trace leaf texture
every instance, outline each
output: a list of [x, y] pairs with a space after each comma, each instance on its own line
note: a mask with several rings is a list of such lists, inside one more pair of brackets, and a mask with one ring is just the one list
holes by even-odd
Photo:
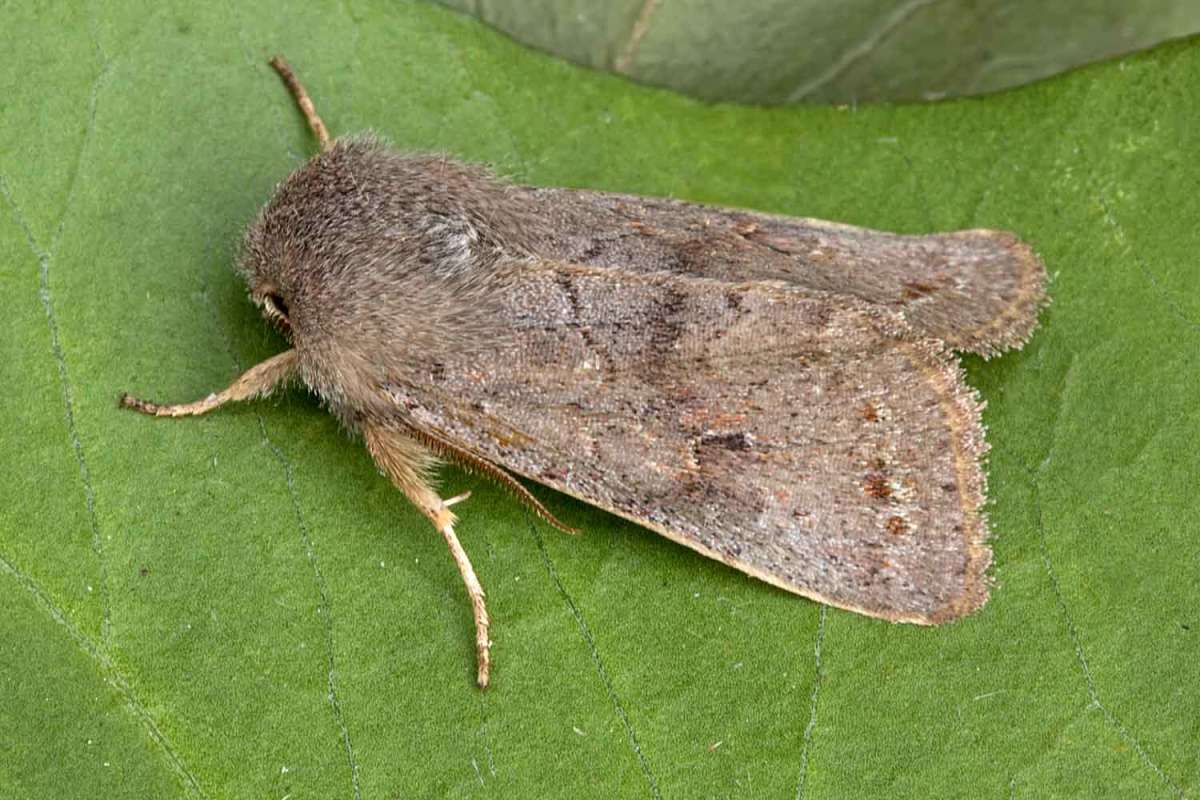
[[[0, 74], [0, 303], [8, 334], [0, 340], [0, 493], [0, 796], [34, 797], [757, 796], [1194, 796], [1200, 784], [1200, 723], [1195, 466], [1200, 289], [1197, 252], [1200, 49], [1188, 41], [983, 100], [916, 107], [751, 109], [703, 105], [533, 55], [476, 22], [435, 7], [354, 2], [279, 8], [224, 5], [6, 8], [7, 67]], [[1048, 264], [1052, 302], [1024, 351], [966, 361], [967, 381], [986, 402], [993, 596], [982, 612], [950, 627], [897, 626], [830, 609], [750, 579], [650, 532], [560, 495], [543, 495], [554, 514], [587, 532], [569, 538], [532, 521], [504, 493], [450, 468], [441, 475], [446, 488], [471, 489], [460, 534], [487, 589], [501, 671], [486, 694], [473, 690], [473, 642], [456, 572], [440, 540], [313, 400], [298, 391], [194, 421], [150, 420], [116, 409], [119, 392], [197, 398], [285, 346], [253, 310], [231, 265], [234, 242], [274, 186], [314, 148], [303, 122], [265, 60], [277, 51], [292, 60], [334, 134], [374, 127], [400, 146], [489, 162], [521, 183], [682, 198], [910, 233], [980, 227], [1015, 230]]]

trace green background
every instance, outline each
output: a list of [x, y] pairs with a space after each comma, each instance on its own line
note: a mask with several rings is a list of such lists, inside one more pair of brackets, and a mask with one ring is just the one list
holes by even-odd
[[[4, 8], [8, 53], [0, 81], [0, 425], [0, 797], [396, 798], [401, 797], [1181, 797], [1200, 784], [1200, 546], [1197, 477], [1200, 331], [1200, 42], [1183, 42], [988, 99], [912, 107], [755, 109], [701, 104], [529, 53], [484, 25], [433, 6], [353, 3], [252, 11], [235, 6], [121, 6], [121, 11]], [[364, 449], [300, 390], [193, 420], [151, 420], [115, 408], [121, 390], [174, 401], [198, 398], [284, 346], [252, 309], [229, 266], [236, 237], [275, 184], [314, 149], [303, 122], [265, 59], [278, 50], [291, 58], [335, 134], [375, 127], [400, 146], [487, 161], [518, 181], [674, 196], [912, 232], [986, 226], [1015, 230], [1045, 257], [1053, 300], [1026, 350], [991, 361], [967, 358], [969, 378], [988, 402], [995, 592], [980, 614], [944, 629], [894, 626], [791, 597], [611, 516], [541, 490], [553, 512], [587, 532], [570, 538], [535, 522], [501, 491], [447, 468], [446, 491], [473, 490], [459, 532], [489, 593], [495, 643], [493, 688], [477, 691], [468, 603], [440, 537], [374, 469]]]

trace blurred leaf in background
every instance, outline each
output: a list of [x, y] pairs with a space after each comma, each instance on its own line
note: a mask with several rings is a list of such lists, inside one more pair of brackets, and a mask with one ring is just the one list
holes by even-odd
[[439, 0], [446, 5], [475, 15], [520, 41], [587, 66], [617, 72], [644, 83], [671, 88], [703, 99], [765, 104], [802, 102], [847, 103], [893, 100], [924, 100], [991, 92], [1024, 84], [1085, 64], [1146, 48], [1164, 41], [1200, 32], [1200, 4], [1193, 0], [744, 0], [615, 0]]
[[[355, 1], [276, 6], [179, 3], [4, 7], [6, 63], [0, 78], [0, 402], [0, 798], [767, 797], [1187, 797], [1200, 791], [1200, 497], [1195, 488], [1200, 444], [1200, 159], [1200, 42], [1183, 42], [988, 98], [906, 107], [760, 109], [701, 103], [532, 53], [476, 21], [433, 5]], [[373, 127], [402, 147], [489, 162], [516, 181], [688, 198], [908, 232], [990, 227], [1014, 230], [1041, 253], [1053, 278], [1043, 324], [1023, 351], [966, 367], [986, 402], [995, 589], [982, 612], [946, 628], [900, 626], [828, 609], [772, 588], [607, 514], [541, 491], [554, 514], [586, 532], [569, 538], [535, 523], [503, 492], [451, 468], [442, 475], [448, 491], [473, 490], [459, 533], [488, 592], [495, 641], [492, 689], [476, 690], [470, 610], [443, 542], [311, 397], [298, 390], [194, 420], [151, 420], [115, 408], [120, 391], [169, 400], [198, 398], [286, 345], [255, 312], [230, 264], [237, 237], [276, 183], [314, 152], [313, 140], [266, 58], [280, 51], [293, 62], [336, 135]]]

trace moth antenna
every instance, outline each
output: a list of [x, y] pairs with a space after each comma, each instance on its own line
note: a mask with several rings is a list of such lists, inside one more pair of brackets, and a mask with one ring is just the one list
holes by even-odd
[[489, 620], [483, 591], [469, 558], [453, 530], [456, 517], [446, 506], [466, 498], [461, 495], [448, 501], [440, 499], [423, 474], [430, 458], [428, 451], [410, 436], [382, 425], [367, 424], [364, 428], [364, 437], [368, 449], [377, 464], [416, 507], [426, 515], [445, 540], [462, 578], [471, 603], [476, 633], [477, 665], [477, 683], [482, 688], [488, 687], [490, 672], [490, 657]]
[[283, 80], [292, 94], [305, 117], [310, 128], [318, 140], [321, 151], [327, 151], [332, 144], [326, 127], [316, 111], [313, 103], [304, 87], [295, 74], [291, 67], [281, 56], [276, 55], [269, 62]]
[[518, 481], [508, 473], [491, 462], [455, 444], [425, 430], [410, 427], [411, 435], [438, 455], [453, 461], [468, 470], [492, 479], [507, 490], [547, 523], [565, 533], [577, 535], [580, 531], [559, 521], [542, 503]]
[[239, 401], [267, 395], [278, 385], [291, 376], [296, 360], [296, 350], [287, 350], [252, 367], [244, 373], [227, 388], [194, 402], [181, 404], [160, 404], [140, 399], [123, 393], [118, 401], [119, 407], [128, 408], [148, 415], [177, 417], [204, 414], [232, 401]]

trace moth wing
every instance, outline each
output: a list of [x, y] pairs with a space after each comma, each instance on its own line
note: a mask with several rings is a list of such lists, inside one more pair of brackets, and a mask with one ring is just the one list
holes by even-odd
[[497, 338], [493, 352], [444, 363], [421, 384], [397, 381], [386, 388], [413, 424], [509, 470], [639, 523], [704, 554], [777, 586], [826, 603], [895, 621], [937, 623], [966, 614], [986, 601], [989, 554], [982, 514], [984, 441], [977, 402], [951, 355], [935, 340], [915, 338], [899, 315], [849, 297], [762, 282], [734, 284], [708, 279], [546, 263], [522, 270], [501, 299], [513, 335]]
[[946, 341], [952, 348], [990, 356], [1022, 345], [1036, 326], [1038, 313], [1045, 300], [1045, 267], [1033, 251], [1010, 232], [980, 229], [930, 235], [900, 235], [830, 222], [703, 205], [675, 200], [569, 189], [520, 188], [520, 194], [542, 218], [552, 220], [541, 240], [545, 257], [587, 264], [653, 271], [662, 270], [733, 281], [780, 280], [803, 287], [847, 294], [901, 312], [918, 332]]

